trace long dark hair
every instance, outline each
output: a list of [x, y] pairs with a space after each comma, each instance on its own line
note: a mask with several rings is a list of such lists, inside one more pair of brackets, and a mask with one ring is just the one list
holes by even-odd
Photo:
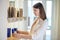
[[40, 18], [44, 20], [47, 19], [46, 16], [46, 14], [43, 6], [42, 3], [38, 2], [40, 3], [36, 3], [33, 7], [34, 8], [38, 8], [40, 11]]

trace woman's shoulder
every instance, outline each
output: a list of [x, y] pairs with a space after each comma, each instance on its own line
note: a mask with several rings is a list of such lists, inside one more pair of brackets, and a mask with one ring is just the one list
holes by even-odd
[[49, 20], [46, 19], [44, 20], [40, 18], [39, 21], [40, 22], [47, 22]]
[[42, 25], [43, 24], [48, 24], [48, 20], [46, 19], [44, 20], [40, 19], [38, 23], [38, 24]]
[[46, 18], [44, 21], [44, 26], [46, 26], [47, 28], [48, 24], [48, 20]]
[[48, 20], [46, 19], [43, 21], [46, 23], [48, 23]]

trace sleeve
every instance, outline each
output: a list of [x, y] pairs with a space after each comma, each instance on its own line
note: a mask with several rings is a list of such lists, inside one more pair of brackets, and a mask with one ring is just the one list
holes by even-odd
[[43, 40], [46, 33], [46, 29], [48, 25], [47, 21], [45, 21], [41, 28], [34, 33], [32, 35], [32, 40]]
[[44, 35], [45, 33], [43, 29], [41, 27], [41, 29], [32, 35], [32, 40], [43, 40]]

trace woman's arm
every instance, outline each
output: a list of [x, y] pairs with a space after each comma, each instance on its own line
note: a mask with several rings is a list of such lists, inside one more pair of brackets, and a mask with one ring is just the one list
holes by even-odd
[[24, 35], [26, 34], [21, 34], [15, 33], [14, 32], [13, 37], [15, 37], [19, 39], [23, 38], [28, 39], [32, 39], [32, 36], [30, 34]]
[[27, 35], [21, 34], [21, 37], [27, 39], [32, 39], [32, 36], [31, 35]]
[[18, 31], [17, 29], [17, 33], [22, 34], [29, 34], [29, 32], [25, 31]]

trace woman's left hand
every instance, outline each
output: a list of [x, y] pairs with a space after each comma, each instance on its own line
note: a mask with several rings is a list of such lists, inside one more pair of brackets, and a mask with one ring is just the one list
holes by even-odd
[[21, 34], [15, 33], [13, 33], [12, 36], [16, 38], [21, 39], [22, 38]]

